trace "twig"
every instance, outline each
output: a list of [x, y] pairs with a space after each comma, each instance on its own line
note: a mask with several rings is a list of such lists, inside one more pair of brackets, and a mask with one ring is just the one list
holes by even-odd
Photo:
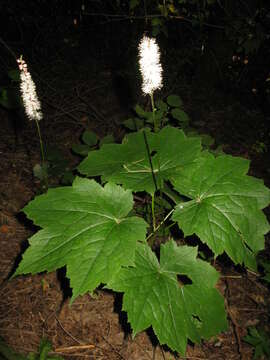
[[56, 110], [61, 110], [63, 115], [67, 115], [66, 116], [71, 118], [72, 119], [77, 123], [79, 122], [77, 121], [79, 121], [77, 117], [76, 117], [70, 113], [64, 110], [58, 106], [52, 103], [51, 102], [44, 99], [43, 98], [43, 102], [44, 102], [48, 105]]
[[[122, 14], [116, 14], [96, 13], [84, 13], [84, 16], [99, 16], [109, 18], [111, 18], [115, 20], [143, 20], [151, 18], [164, 18], [182, 20], [193, 24], [193, 20], [192, 20], [180, 15], [167, 15], [167, 18], [163, 15], [157, 14], [148, 14], [145, 16], [134, 16]], [[224, 29], [225, 27], [224, 26], [207, 23], [203, 23], [202, 25], [219, 29]]]
[[7, 45], [5, 41], [0, 37], [0, 42], [9, 52], [15, 59], [15, 60], [17, 64], [17, 57], [11, 48]]
[[245, 311], [252, 312], [263, 313], [267, 313], [267, 310], [265, 309], [260, 309], [244, 308], [237, 308], [238, 311]]
[[261, 275], [251, 270], [247, 269], [247, 272], [257, 277], [258, 277], [260, 276]]
[[[72, 354], [72, 359], [76, 358], [78, 358], [76, 357], [85, 359], [86, 357], [86, 355], [85, 354], [73, 353]], [[67, 356], [67, 354], [66, 353], [56, 352], [58, 353], [51, 351], [50, 350], [49, 355], [54, 355], [54, 354], [58, 355]]]
[[123, 357], [119, 351], [115, 349], [113, 345], [107, 340], [106, 339], [104, 336], [102, 336], [103, 340], [107, 343], [116, 354], [119, 355], [122, 360], [126, 360], [125, 357]]
[[75, 90], [78, 98], [85, 104], [86, 104], [88, 108], [94, 112], [102, 121], [105, 121], [105, 119], [103, 115], [91, 104], [85, 100], [81, 97], [77, 88]]
[[95, 345], [91, 344], [87, 345], [81, 345], [65, 347], [57, 348], [53, 351], [56, 352], [67, 352], [76, 350], [80, 350], [91, 349], [95, 348]]
[[61, 323], [59, 319], [55, 316], [55, 318], [58, 323], [64, 332], [76, 342], [81, 345], [86, 345], [84, 344], [73, 336], [73, 335], [66, 330]]
[[238, 352], [240, 357], [240, 360], [242, 360], [244, 359], [242, 355], [242, 349], [241, 338], [239, 332], [239, 326], [235, 318], [230, 309], [229, 298], [229, 285], [226, 279], [225, 281], [226, 288], [225, 293], [225, 305], [227, 312], [229, 315], [232, 322], [233, 326], [234, 333], [237, 341]]

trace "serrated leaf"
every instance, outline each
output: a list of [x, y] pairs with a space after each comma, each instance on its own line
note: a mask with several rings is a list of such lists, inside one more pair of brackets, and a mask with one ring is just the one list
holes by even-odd
[[171, 110], [171, 113], [174, 119], [178, 120], [181, 124], [188, 124], [190, 119], [189, 118], [188, 114], [184, 111], [179, 109], [180, 108], [175, 108]]
[[[184, 354], [186, 349], [187, 339], [198, 342], [203, 338], [207, 339], [221, 331], [225, 330], [227, 326], [223, 299], [214, 287], [218, 279], [218, 274], [215, 269], [205, 262], [196, 258], [198, 248], [185, 246], [178, 247], [174, 241], [168, 241], [165, 245], [161, 245], [160, 264], [155, 255], [147, 245], [139, 244], [137, 246], [134, 267], [122, 268], [109, 283], [107, 287], [117, 291], [124, 292], [123, 305], [123, 310], [127, 311], [129, 321], [133, 330], [133, 337], [139, 332], [151, 326], [159, 340], [160, 344], [166, 344], [172, 349]], [[177, 274], [187, 276], [193, 283], [185, 285], [178, 283]]]
[[178, 95], [169, 95], [167, 98], [167, 102], [169, 106], [173, 107], [177, 107], [181, 108], [183, 105], [183, 103], [181, 99]]
[[89, 147], [94, 146], [96, 145], [98, 141], [98, 137], [97, 136], [94, 132], [86, 130], [86, 132], [85, 130], [82, 136], [82, 140], [85, 144], [91, 146]]
[[265, 216], [261, 210], [269, 204], [270, 198], [270, 190], [263, 185], [261, 180], [246, 175], [250, 163], [245, 159], [225, 155], [215, 158], [209, 154], [184, 169], [179, 170], [178, 174], [172, 181], [175, 189], [192, 200], [177, 206], [172, 218], [179, 224], [186, 236], [195, 234], [210, 247], [216, 256], [225, 251], [236, 264], [245, 263], [250, 269], [256, 269], [255, 254], [264, 247], [264, 234], [268, 232], [270, 228]]
[[107, 283], [114, 274], [124, 265], [133, 265], [135, 250], [137, 240], [144, 240], [147, 224], [141, 219], [137, 217], [127, 217], [133, 206], [132, 195], [131, 191], [125, 190], [116, 185], [108, 183], [104, 188], [94, 181], [77, 177], [73, 183], [72, 187], [60, 187], [56, 189], [49, 189], [48, 193], [37, 197], [26, 206], [23, 210], [30, 219], [43, 228], [29, 240], [30, 246], [26, 251], [15, 275], [28, 273], [32, 274], [46, 270], [51, 271], [63, 266], [67, 265], [67, 275], [70, 279], [71, 286], [73, 290], [73, 299], [79, 295], [93, 290], [101, 283]]
[[[112, 181], [134, 191], [146, 191], [152, 194], [155, 192], [155, 187], [143, 132], [138, 132], [127, 135], [122, 144], [110, 144], [102, 146], [100, 150], [90, 152], [87, 158], [82, 161], [78, 168], [79, 172], [88, 176], [97, 176], [102, 175], [103, 181]], [[153, 168], [158, 189], [162, 186], [163, 181], [173, 176], [179, 167], [183, 167], [193, 162], [199, 156], [200, 150], [200, 139], [196, 138], [187, 138], [181, 130], [169, 126], [164, 128], [158, 133], [153, 133], [146, 131], [146, 136], [152, 158]]]

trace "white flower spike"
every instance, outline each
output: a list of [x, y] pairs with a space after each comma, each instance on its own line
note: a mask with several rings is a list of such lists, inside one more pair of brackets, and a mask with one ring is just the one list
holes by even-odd
[[20, 88], [22, 96], [24, 106], [26, 114], [30, 120], [34, 120], [38, 121], [42, 119], [43, 115], [41, 109], [41, 105], [37, 96], [36, 92], [36, 88], [31, 76], [29, 72], [28, 73], [27, 65], [24, 60], [22, 58], [18, 59], [17, 58], [17, 62], [20, 70], [20, 77], [21, 81]]
[[160, 62], [160, 51], [155, 39], [144, 36], [141, 41], [139, 45], [139, 65], [141, 74], [143, 79], [142, 90], [145, 95], [150, 94], [151, 96], [156, 89], [160, 89], [162, 86], [162, 68]]

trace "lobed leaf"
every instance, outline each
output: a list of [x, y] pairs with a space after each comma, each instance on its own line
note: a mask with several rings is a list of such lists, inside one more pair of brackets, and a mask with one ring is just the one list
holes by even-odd
[[[112, 181], [134, 191], [146, 191], [152, 194], [156, 191], [143, 132], [138, 132], [127, 135], [122, 144], [111, 144], [102, 146], [100, 150], [90, 152], [87, 158], [82, 161], [78, 168], [79, 172], [88, 176], [95, 176], [102, 175], [103, 181]], [[158, 133], [145, 132], [152, 160], [154, 174], [158, 188], [162, 187], [163, 181], [171, 178], [178, 169], [189, 165], [200, 155], [200, 138], [188, 138], [181, 130], [167, 126]]]
[[[124, 292], [123, 305], [123, 310], [127, 311], [129, 321], [133, 330], [133, 335], [151, 326], [159, 340], [160, 344], [166, 344], [172, 349], [184, 354], [186, 349], [187, 339], [198, 342], [203, 338], [207, 339], [221, 331], [225, 330], [227, 325], [223, 299], [214, 287], [218, 279], [218, 274], [215, 269], [205, 262], [196, 258], [197, 254], [197, 247], [179, 246], [172, 240], [161, 246], [160, 264], [155, 255], [146, 244], [137, 244], [134, 267], [124, 267], [112, 278], [107, 287], [117, 291]], [[188, 276], [192, 283], [185, 285], [178, 282], [177, 274]]]
[[268, 232], [270, 228], [265, 216], [261, 210], [270, 203], [270, 190], [264, 186], [261, 180], [246, 175], [249, 165], [247, 160], [226, 155], [215, 158], [209, 154], [208, 155], [187, 167], [179, 170], [172, 180], [175, 190], [193, 200], [179, 204], [176, 208], [173, 216], [186, 236], [195, 234], [210, 247], [216, 256], [225, 251], [236, 264], [244, 264], [252, 269], [256, 269], [255, 254], [264, 247], [264, 234]]
[[67, 275], [70, 279], [73, 295], [72, 299], [79, 295], [93, 290], [101, 283], [107, 283], [116, 272], [124, 265], [132, 265], [134, 261], [136, 242], [145, 239], [147, 225], [143, 219], [128, 216], [133, 206], [132, 195], [131, 191], [125, 190], [118, 186], [110, 183], [106, 184], [104, 188], [94, 181], [77, 177], [73, 183], [72, 187], [65, 187], [54, 189], [49, 189], [48, 193], [37, 197], [26, 206], [23, 210], [34, 223], [44, 228], [30, 239], [30, 246], [26, 251], [15, 275], [29, 273], [37, 273], [45, 270], [52, 271], [67, 264]]

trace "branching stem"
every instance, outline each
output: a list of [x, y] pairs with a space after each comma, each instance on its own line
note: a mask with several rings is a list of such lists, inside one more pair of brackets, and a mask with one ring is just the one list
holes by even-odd
[[151, 235], [150, 233], [146, 239], [147, 242], [159, 229], [166, 221], [171, 215], [173, 213], [174, 209], [172, 209], [159, 224], [155, 229], [156, 230], [151, 233]]

